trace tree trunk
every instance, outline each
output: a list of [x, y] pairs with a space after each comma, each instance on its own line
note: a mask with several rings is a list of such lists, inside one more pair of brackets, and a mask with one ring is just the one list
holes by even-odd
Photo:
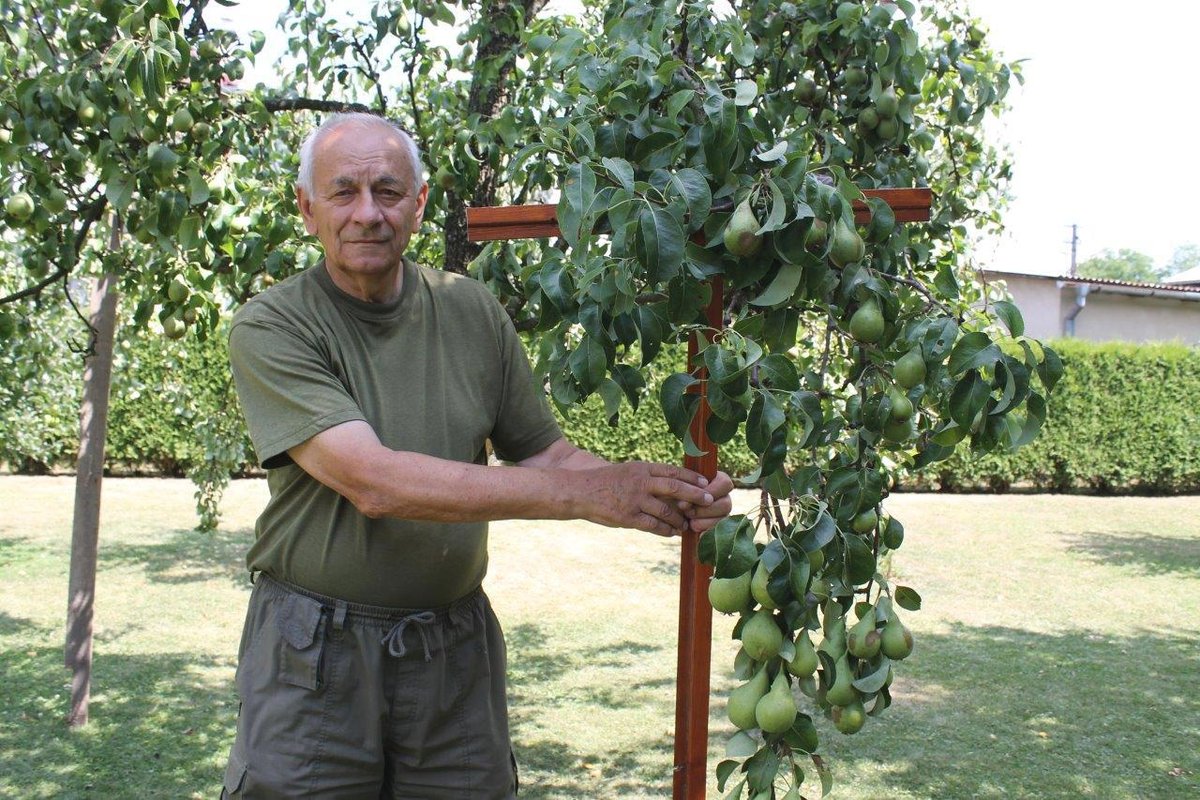
[[[84, 371], [84, 394], [80, 416], [80, 447], [78, 460], [69, 584], [65, 664], [72, 672], [71, 707], [67, 720], [71, 728], [79, 728], [88, 722], [92, 659], [93, 607], [95, 592], [101, 488], [104, 464], [109, 394], [116, 320], [117, 294], [113, 287], [115, 275], [106, 274], [93, 283], [90, 301], [90, 323], [93, 333], [93, 349]], [[113, 241], [117, 240], [119, 230], [114, 222]]]
[[[491, 32], [484, 35], [478, 43], [475, 64], [479, 65], [490, 59], [501, 59], [495, 71], [475, 68], [470, 88], [465, 119], [477, 113], [482, 120], [492, 119], [507, 101], [509, 76], [515, 65], [515, 55], [520, 45], [520, 35], [495, 32], [504, 29], [498, 22], [482, 29]], [[453, 192], [447, 196], [448, 204], [445, 231], [445, 270], [465, 275], [467, 264], [480, 253], [481, 245], [468, 241], [465, 210], [467, 206], [466, 199]], [[495, 203], [497, 174], [492, 164], [483, 164], [470, 200], [473, 207], [491, 206]], [[493, 0], [485, 3], [481, 13], [486, 18], [498, 20], [507, 15], [511, 0]], [[546, 4], [548, 0], [521, 0], [526, 26]]]

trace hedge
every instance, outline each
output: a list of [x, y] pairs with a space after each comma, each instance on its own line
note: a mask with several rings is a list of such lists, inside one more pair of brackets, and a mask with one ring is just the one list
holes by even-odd
[[[1016, 452], [978, 457], [964, 449], [920, 475], [904, 478], [902, 488], [956, 491], [1005, 491], [1013, 486], [1055, 491], [1075, 490], [1134, 493], [1186, 493], [1200, 491], [1200, 419], [1194, 398], [1200, 397], [1200, 350], [1179, 345], [1099, 344], [1068, 340], [1052, 343], [1067, 363], [1067, 373], [1051, 397], [1048, 422], [1036, 442]], [[196, 476], [217, 465], [236, 463], [235, 474], [254, 469], [236, 406], [231, 404], [224, 340], [169, 342], [150, 335], [124, 338], [117, 357], [108, 443], [109, 471]], [[0, 456], [14, 472], [70, 467], [76, 450], [79, 359], [60, 344], [58, 353], [3, 353], [9, 366], [0, 377]], [[656, 402], [658, 383], [683, 362], [678, 354], [649, 373], [650, 390], [636, 412], [623, 405], [618, 427], [609, 426], [601, 401], [596, 397], [562, 418], [565, 434], [577, 444], [613, 460], [639, 459], [679, 463], [683, 452], [664, 424]], [[721, 467], [734, 475], [747, 473], [755, 462], [743, 443], [735, 441], [721, 448]]]
[[1036, 441], [1016, 452], [978, 457], [964, 448], [911, 483], [915, 487], [935, 487], [948, 491], [1005, 491], [1014, 486], [1054, 491], [1082, 490], [1103, 493], [1171, 494], [1200, 492], [1200, 418], [1196, 398], [1200, 396], [1200, 349], [1177, 344], [1093, 343], [1070, 339], [1050, 343], [1066, 362], [1066, 373], [1050, 399], [1046, 424]]

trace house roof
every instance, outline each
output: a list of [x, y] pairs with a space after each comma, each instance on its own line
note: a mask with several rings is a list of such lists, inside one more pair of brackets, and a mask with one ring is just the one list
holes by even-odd
[[1163, 282], [1169, 284], [1196, 284], [1200, 285], [1200, 266], [1197, 266], [1183, 272], [1164, 278]]
[[1200, 285], [1181, 285], [1177, 283], [1159, 283], [1126, 281], [1103, 278], [1096, 278], [1074, 275], [1048, 275], [985, 269], [979, 272], [988, 277], [1014, 277], [1054, 281], [1061, 285], [1085, 285], [1100, 290], [1106, 290], [1124, 294], [1144, 296], [1161, 296], [1187, 300], [1200, 300]]

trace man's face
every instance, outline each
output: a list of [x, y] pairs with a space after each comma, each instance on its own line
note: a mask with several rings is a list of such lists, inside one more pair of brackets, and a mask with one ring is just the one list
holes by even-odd
[[397, 135], [385, 126], [347, 123], [326, 134], [313, 153], [313, 196], [297, 188], [297, 198], [307, 231], [321, 239], [330, 275], [340, 287], [358, 296], [369, 286], [396, 278], [406, 246], [422, 220], [427, 194], [426, 184], [414, 193], [415, 175], [406, 148]]

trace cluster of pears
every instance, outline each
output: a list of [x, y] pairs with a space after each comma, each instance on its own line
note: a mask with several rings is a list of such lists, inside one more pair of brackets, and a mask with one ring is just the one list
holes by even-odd
[[[731, 692], [727, 706], [728, 718], [741, 730], [759, 729], [766, 735], [783, 734], [791, 729], [799, 713], [791, 683], [809, 684], [819, 704], [827, 710], [838, 730], [849, 735], [863, 728], [867, 714], [866, 704], [892, 681], [891, 662], [905, 658], [913, 651], [913, 639], [888, 601], [885, 613], [876, 613], [882, 605], [859, 604], [859, 620], [849, 628], [841, 604], [831, 598], [824, 604], [822, 624], [823, 638], [819, 646], [813, 644], [808, 627], [802, 627], [792, 641], [784, 635], [785, 622], [767, 588], [768, 573], [761, 561], [754, 568], [734, 578], [714, 578], [709, 585], [709, 597], [715, 610], [744, 615], [739, 634], [743, 649], [756, 666], [752, 677]], [[886, 681], [869, 693], [855, 684], [859, 679], [882, 674], [886, 670]]]

